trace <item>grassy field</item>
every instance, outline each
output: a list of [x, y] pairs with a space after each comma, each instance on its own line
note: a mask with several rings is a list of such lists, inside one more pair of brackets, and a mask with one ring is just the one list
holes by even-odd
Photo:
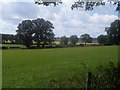
[[2, 46], [10, 48], [11, 47], [16, 47], [23, 48], [27, 48], [25, 46], [17, 44], [0, 44], [0, 48]]
[[62, 81], [64, 81], [68, 79], [71, 75], [72, 74], [79, 75], [85, 74], [85, 72], [90, 71], [95, 71], [97, 66], [100, 65], [106, 66], [107, 67], [109, 61], [113, 61], [116, 65], [118, 58], [118, 47], [116, 46], [109, 46], [101, 47], [103, 46], [99, 46], [97, 47], [82, 47], [70, 48], [66, 48], [46, 49], [28, 49], [30, 50], [24, 49], [26, 50], [19, 49], [11, 50], [13, 49], [8, 50], [4, 50], [2, 51], [3, 75], [3, 87], [6, 88], [28, 88], [26, 87], [35, 88], [39, 88], [48, 87], [48, 82], [52, 79], [56, 79]]

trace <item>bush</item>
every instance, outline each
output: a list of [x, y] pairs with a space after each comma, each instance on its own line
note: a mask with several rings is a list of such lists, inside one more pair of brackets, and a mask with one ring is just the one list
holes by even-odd
[[104, 44], [104, 46], [111, 46], [113, 44]]
[[52, 88], [82, 88], [80, 89], [84, 88], [82, 89], [85, 90], [85, 84], [86, 86], [85, 81], [85, 77], [84, 77], [80, 79], [80, 77], [75, 75], [70, 75], [72, 76], [67, 79], [68, 80], [63, 81], [55, 79], [51, 79], [48, 83], [48, 86]]
[[26, 49], [39, 49], [35, 46], [31, 46]]
[[106, 68], [102, 66], [97, 67], [97, 73], [93, 75], [92, 80], [92, 82], [91, 87], [94, 88], [98, 89], [99, 88], [112, 88], [110, 89], [115, 88], [119, 88], [120, 89], [119, 85], [120, 87], [120, 72], [119, 68], [114, 65], [112, 61], [111, 63], [110, 61], [109, 66], [110, 67]]
[[13, 49], [17, 49], [21, 47], [13, 46], [8, 48]]
[[79, 46], [86, 46], [83, 44], [79, 44]]
[[63, 48], [63, 45], [59, 44], [54, 47], [56, 48]]
[[1, 46], [3, 47], [0, 47], [0, 49], [7, 49], [9, 48], [5, 46]]
[[101, 46], [98, 44], [91, 44], [88, 46]]

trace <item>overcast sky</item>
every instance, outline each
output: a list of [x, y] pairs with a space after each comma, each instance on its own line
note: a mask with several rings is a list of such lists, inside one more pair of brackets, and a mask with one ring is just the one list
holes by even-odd
[[115, 12], [115, 8], [117, 7], [110, 4], [105, 5], [107, 6], [100, 6], [93, 9], [95, 10], [91, 11], [84, 11], [83, 9], [79, 9], [71, 10], [71, 5], [75, 0], [71, 0], [71, 3], [70, 0], [62, 0], [63, 2], [64, 3], [55, 7], [54, 6], [50, 6], [46, 7], [47, 6], [38, 5], [34, 4], [34, 0], [24, 0], [24, 2], [21, 0], [1, 0], [0, 3], [0, 33], [9, 34], [16, 34], [16, 31], [18, 24], [24, 20], [30, 19], [30, 20], [39, 18], [43, 18], [52, 22], [55, 28], [53, 32], [55, 33], [56, 37], [59, 36], [64, 36], [62, 35], [70, 36], [76, 34], [79, 38], [82, 34], [86, 33], [90, 34], [93, 37], [97, 37], [97, 36], [102, 34], [106, 34], [105, 29], [105, 27], [108, 27], [112, 21], [113, 22], [116, 18], [117, 20], [117, 12]]

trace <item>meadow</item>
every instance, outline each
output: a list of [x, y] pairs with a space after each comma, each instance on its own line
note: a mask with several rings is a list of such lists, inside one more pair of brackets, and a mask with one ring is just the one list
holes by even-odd
[[118, 57], [118, 47], [116, 46], [98, 46], [94, 47], [90, 46], [91, 47], [81, 47], [65, 48], [45, 49], [14, 49], [2, 50], [2, 77], [3, 81], [2, 82], [3, 88], [40, 88], [49, 87], [48, 84], [49, 81], [53, 79], [56, 79], [60, 81], [64, 81], [68, 79], [70, 76], [75, 74], [76, 75], [80, 76], [85, 75], [86, 72], [90, 71], [95, 72], [98, 65], [102, 65], [106, 67], [111, 60], [115, 65], [117, 63]]

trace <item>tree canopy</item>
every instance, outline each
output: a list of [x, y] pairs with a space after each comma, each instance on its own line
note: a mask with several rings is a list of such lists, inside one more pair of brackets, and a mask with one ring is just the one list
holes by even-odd
[[66, 36], [62, 36], [60, 40], [60, 43], [63, 45], [67, 45], [68, 43], [68, 38]]
[[77, 35], [73, 35], [71, 36], [70, 37], [70, 41], [72, 45], [76, 45], [77, 41], [78, 43], [78, 39]]
[[80, 35], [82, 36], [80, 37], [85, 44], [86, 46], [86, 43], [92, 43], [92, 39], [89, 34], [82, 34], [84, 35]]
[[[94, 9], [95, 6], [101, 6], [99, 5], [104, 6], [105, 6], [106, 2], [103, 0], [92, 0], [94, 1], [90, 0], [78, 0], [78, 1], [73, 3], [71, 6], [71, 10], [80, 8], [84, 8], [86, 11], [90, 11]], [[35, 0], [35, 4], [39, 5], [43, 5], [48, 6], [52, 4], [55, 6], [60, 5], [58, 4], [62, 4], [62, 1], [60, 0], [53, 0], [52, 2], [48, 0], [49, 1], [43, 0]], [[115, 0], [108, 0], [107, 2], [114, 4], [112, 5], [117, 5], [116, 11], [119, 11], [120, 13], [120, 1], [118, 0], [119, 1]]]
[[120, 45], [120, 20], [115, 20], [115, 21], [111, 23], [110, 27], [106, 28], [105, 31], [107, 32], [108, 38], [110, 43], [113, 44]]
[[50, 44], [54, 39], [54, 35], [53, 30], [54, 29], [53, 25], [50, 21], [46, 21], [42, 18], [37, 18], [39, 19], [31, 20], [27, 20], [21, 21], [23, 22], [19, 24], [17, 28], [19, 29], [15, 31], [18, 33], [16, 34], [20, 37], [19, 38], [25, 46], [29, 48], [33, 43], [33, 41], [37, 44], [37, 48], [39, 48], [41, 44], [44, 48], [45, 43], [46, 44]]
[[108, 40], [108, 36], [106, 35], [101, 35], [97, 37], [97, 39], [98, 43], [102, 44], [106, 44]]

